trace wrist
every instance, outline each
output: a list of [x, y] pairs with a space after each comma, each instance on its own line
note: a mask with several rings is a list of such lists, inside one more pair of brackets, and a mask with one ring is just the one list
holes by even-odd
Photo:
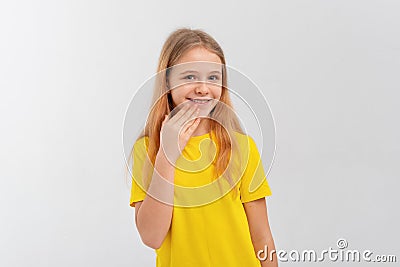
[[171, 166], [174, 167], [176, 163], [177, 159], [177, 157], [173, 157], [166, 154], [162, 148], [160, 148], [156, 156], [156, 162], [158, 161]]

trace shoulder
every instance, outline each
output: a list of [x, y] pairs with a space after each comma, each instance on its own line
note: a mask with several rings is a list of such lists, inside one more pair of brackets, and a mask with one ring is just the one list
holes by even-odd
[[148, 136], [143, 136], [141, 137], [137, 137], [139, 138], [135, 141], [134, 146], [136, 148], [145, 147], [147, 148], [149, 141], [149, 140]]
[[148, 150], [149, 140], [148, 136], [141, 136], [143, 137], [138, 137], [138, 138], [135, 142], [133, 146], [133, 150], [131, 151], [136, 155], [142, 155], [146, 153], [147, 153]]

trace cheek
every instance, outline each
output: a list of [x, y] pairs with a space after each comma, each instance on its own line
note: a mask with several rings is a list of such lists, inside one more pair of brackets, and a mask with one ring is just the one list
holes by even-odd
[[175, 88], [171, 90], [171, 96], [174, 103], [176, 104], [180, 103], [186, 99], [187, 91], [185, 87], [184, 86], [180, 86], [180, 87]]
[[213, 90], [213, 94], [216, 99], [220, 99], [222, 95], [222, 87], [218, 87], [220, 88], [216, 88]]
[[220, 91], [219, 92], [218, 98], [221, 98], [222, 94], [222, 90]]

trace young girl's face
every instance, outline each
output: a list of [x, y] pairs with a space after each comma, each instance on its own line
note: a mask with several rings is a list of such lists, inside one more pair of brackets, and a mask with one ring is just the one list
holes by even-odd
[[174, 108], [185, 102], [198, 106], [200, 110], [199, 116], [207, 116], [212, 109], [218, 102], [221, 96], [222, 90], [222, 63], [218, 55], [215, 54], [202, 47], [195, 47], [184, 53], [176, 64], [171, 69], [168, 76], [168, 84], [171, 92]]

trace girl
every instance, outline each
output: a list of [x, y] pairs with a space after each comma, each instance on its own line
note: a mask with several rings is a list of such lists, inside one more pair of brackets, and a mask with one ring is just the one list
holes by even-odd
[[158, 73], [153, 99], [153, 107], [150, 112], [143, 133], [136, 141], [131, 152], [133, 156], [133, 178], [130, 205], [135, 208], [135, 223], [144, 244], [154, 249], [157, 255], [156, 262], [157, 267], [225, 266], [234, 267], [278, 266], [275, 257], [263, 256], [275, 248], [268, 220], [265, 197], [272, 194], [265, 176], [259, 153], [254, 140], [243, 132], [236, 116], [232, 111], [232, 105], [227, 87], [225, 59], [222, 49], [212, 37], [203, 31], [183, 28], [173, 32], [164, 44], [159, 60]]

